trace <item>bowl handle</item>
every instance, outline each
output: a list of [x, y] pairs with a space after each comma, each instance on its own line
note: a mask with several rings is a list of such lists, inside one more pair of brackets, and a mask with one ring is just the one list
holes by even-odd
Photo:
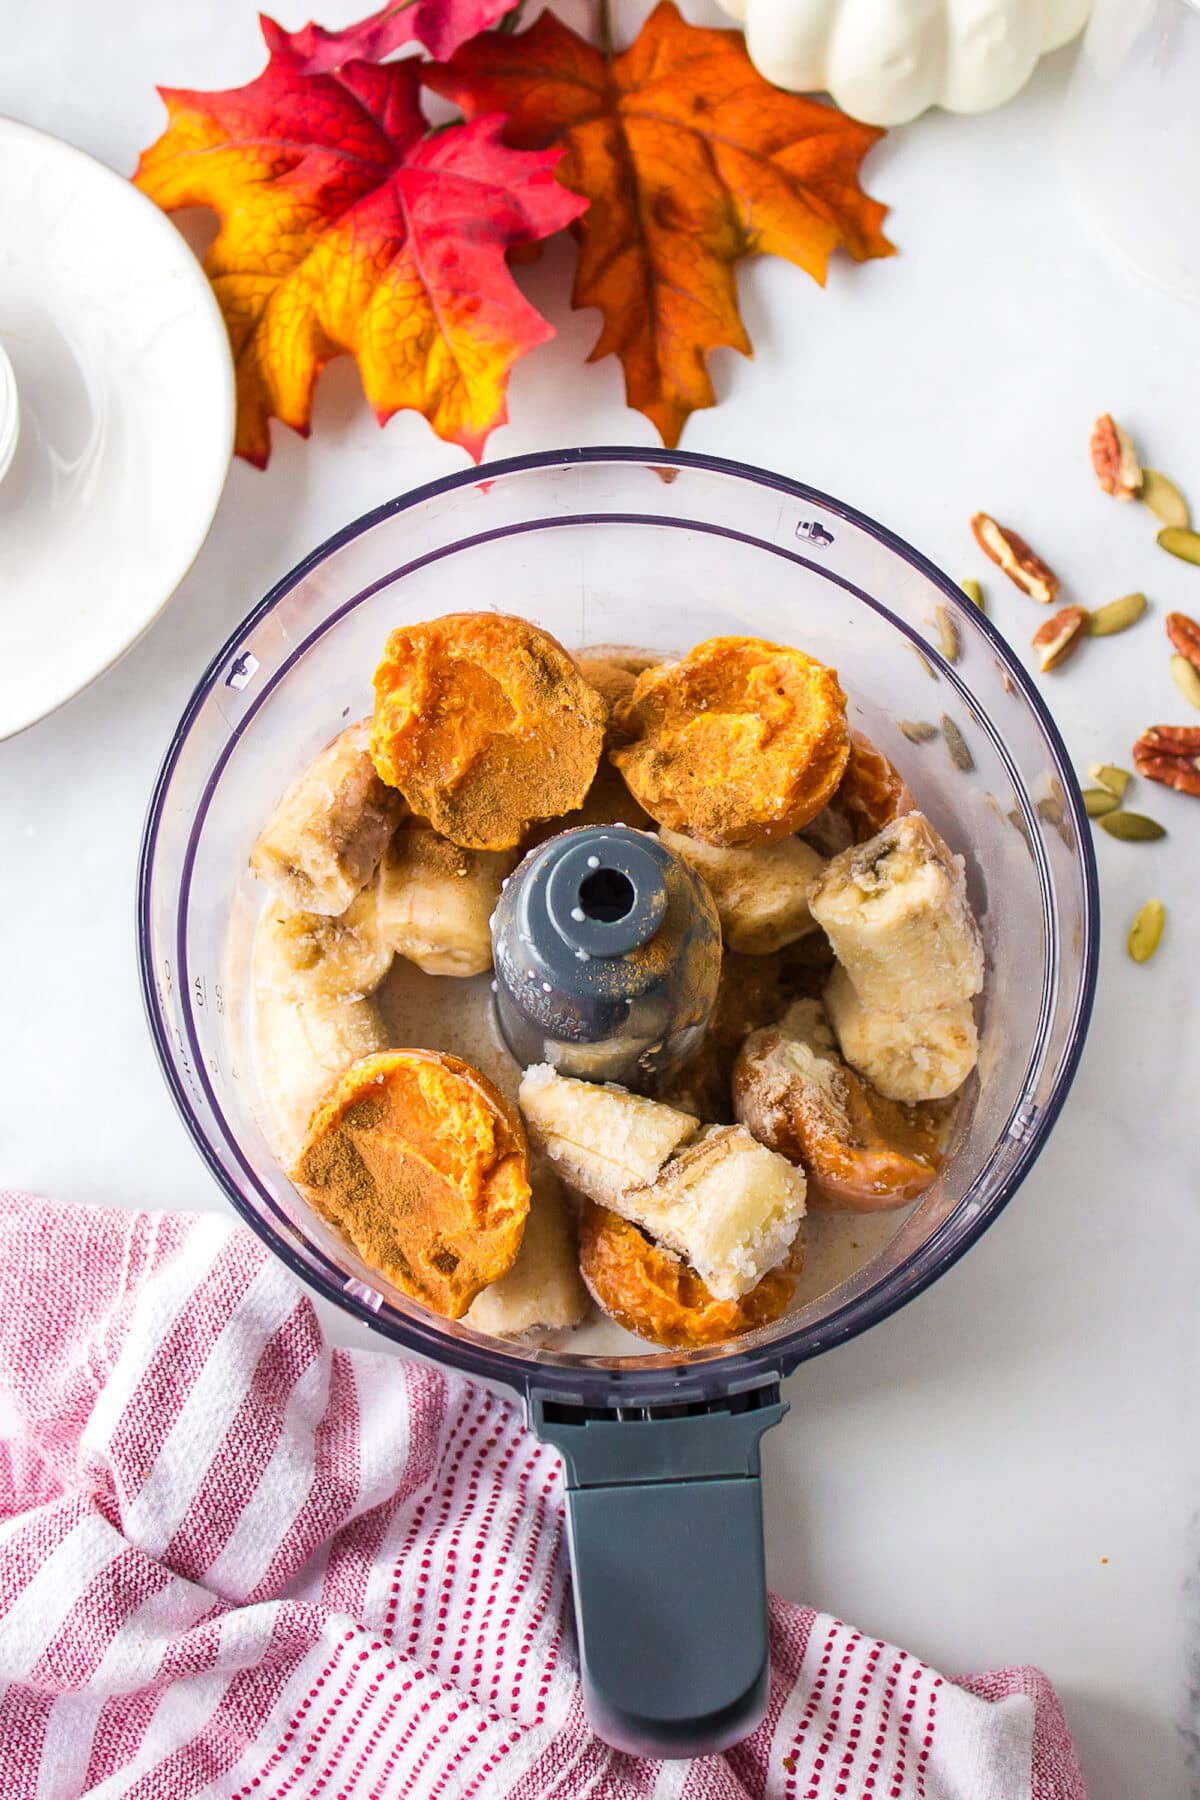
[[601, 1409], [559, 1402], [536, 1392], [529, 1397], [530, 1422], [538, 1435], [558, 1448], [565, 1466], [568, 1535], [583, 1693], [589, 1721], [599, 1736], [621, 1751], [649, 1757], [686, 1758], [719, 1752], [748, 1735], [764, 1715], [768, 1694], [769, 1660], [759, 1450], [760, 1437], [787, 1411], [776, 1382], [694, 1405]]

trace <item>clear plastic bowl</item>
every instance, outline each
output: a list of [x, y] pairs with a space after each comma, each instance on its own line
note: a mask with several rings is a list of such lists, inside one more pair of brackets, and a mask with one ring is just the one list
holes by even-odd
[[[693, 1401], [752, 1387], [872, 1325], [918, 1294], [972, 1244], [1000, 1212], [1036, 1159], [1069, 1085], [1082, 1045], [1096, 973], [1098, 910], [1091, 838], [1066, 751], [1041, 700], [1001, 637], [952, 582], [890, 532], [836, 500], [780, 476], [707, 457], [590, 448], [516, 459], [439, 481], [381, 507], [317, 549], [257, 604], [202, 677], [175, 732], [154, 791], [143, 846], [138, 907], [140, 964], [150, 1025], [167, 1080], [192, 1137], [231, 1203], [279, 1256], [313, 1287], [404, 1347], [489, 1380], [587, 1407]], [[262, 895], [247, 870], [249, 846], [285, 784], [347, 720], [371, 709], [371, 675], [388, 631], [401, 623], [487, 606], [532, 617], [571, 647], [610, 641], [678, 650], [716, 633], [745, 632], [796, 644], [838, 668], [855, 722], [907, 773], [919, 803], [966, 860], [987, 947], [988, 976], [978, 1092], [962, 1118], [943, 1175], [867, 1268], [773, 1326], [716, 1350], [610, 1356], [502, 1342], [431, 1315], [379, 1280], [305, 1207], [275, 1160], [256, 1118], [257, 1098], [245, 1044], [247, 947]], [[959, 726], [975, 767], [955, 767], [943, 738], [913, 745], [897, 722], [947, 716]], [[956, 623], [962, 651], [954, 667], [942, 657], [934, 615], [942, 606]]]

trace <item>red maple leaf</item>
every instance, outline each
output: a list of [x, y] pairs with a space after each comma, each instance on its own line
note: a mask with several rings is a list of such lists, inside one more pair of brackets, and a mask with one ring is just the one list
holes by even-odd
[[269, 457], [269, 416], [307, 432], [316, 378], [333, 355], [349, 351], [358, 363], [366, 396], [382, 423], [402, 406], [421, 410], [437, 432], [479, 458], [488, 432], [504, 420], [508, 374], [519, 356], [554, 332], [516, 288], [505, 253], [562, 229], [587, 206], [554, 178], [561, 151], [523, 152], [502, 145], [503, 118], [495, 115], [430, 133], [418, 101], [423, 64], [411, 59], [379, 65], [355, 60], [334, 73], [306, 74], [284, 53], [246, 87], [216, 94], [163, 89], [168, 129], [142, 156], [134, 180], [165, 210], [198, 205], [216, 209], [222, 225], [204, 263], [229, 328], [238, 373], [238, 451], [261, 467]]
[[395, 0], [359, 23], [333, 32], [313, 23], [291, 33], [265, 16], [259, 20], [271, 56], [288, 56], [300, 72], [313, 74], [331, 71], [354, 59], [379, 61], [410, 42], [418, 42], [437, 58], [448, 57], [463, 43], [494, 23], [512, 8], [515, 0]]

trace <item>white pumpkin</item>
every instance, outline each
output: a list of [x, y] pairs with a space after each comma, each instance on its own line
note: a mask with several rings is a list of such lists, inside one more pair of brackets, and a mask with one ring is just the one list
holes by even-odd
[[719, 0], [725, 11], [745, 23], [748, 52], [761, 73], [775, 85], [803, 92], [826, 90], [848, 114], [874, 125], [905, 123], [935, 103], [960, 113], [986, 110], [1010, 98], [1029, 78], [1040, 56], [1068, 42], [1083, 27], [1093, 0]]

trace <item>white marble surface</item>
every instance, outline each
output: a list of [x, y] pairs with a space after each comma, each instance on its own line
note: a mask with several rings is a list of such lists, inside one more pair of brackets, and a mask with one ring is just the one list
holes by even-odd
[[[1199, 802], [1154, 790], [1143, 797], [1173, 834], [1157, 847], [1100, 843], [1105, 930], [1098, 1006], [1084, 1065], [1048, 1151], [1001, 1223], [934, 1291], [886, 1325], [802, 1372], [788, 1385], [793, 1412], [767, 1449], [770, 1571], [774, 1585], [902, 1642], [950, 1672], [1028, 1660], [1044, 1665], [1062, 1692], [1097, 1800], [1181, 1800], [1200, 1791], [1200, 1764], [1186, 1761], [1200, 1672], [1196, 1422], [1200, 1197], [1196, 1143]], [[742, 308], [758, 355], [714, 358], [720, 408], [693, 421], [684, 443], [798, 474], [879, 516], [956, 574], [983, 573], [965, 522], [981, 505], [1020, 525], [1088, 603], [1145, 586], [1156, 616], [1044, 685], [1080, 766], [1101, 755], [1124, 761], [1138, 728], [1186, 712], [1168, 679], [1161, 616], [1174, 605], [1200, 613], [1200, 574], [1157, 553], [1145, 514], [1106, 501], [1089, 475], [1085, 442], [1094, 413], [1109, 406], [1200, 503], [1200, 315], [1140, 284], [1093, 244], [1058, 180], [1057, 131], [1071, 51], [1050, 59], [1026, 94], [999, 114], [967, 121], [938, 115], [895, 135], [869, 160], [869, 187], [892, 204], [899, 259], [860, 269], [838, 263], [824, 294], [795, 268], [766, 261], [741, 271]], [[465, 461], [413, 415], [376, 429], [346, 363], [323, 378], [309, 444], [280, 431], [269, 472], [234, 467], [208, 546], [169, 610], [125, 662], [61, 714], [0, 749], [0, 1179], [95, 1203], [214, 1207], [218, 1197], [173, 1112], [150, 1051], [135, 980], [133, 893], [139, 829], [157, 763], [197, 672], [239, 616], [300, 555], [355, 513]], [[254, 74], [260, 56], [250, 1], [9, 0], [0, 66], [0, 110], [59, 133], [127, 172], [162, 120], [152, 84], [231, 86]], [[494, 456], [576, 441], [651, 443], [647, 422], [624, 409], [617, 365], [584, 366], [598, 321], [565, 305], [570, 252], [561, 245], [525, 279], [560, 331], [515, 374], [511, 423], [491, 440]], [[1168, 935], [1154, 964], [1135, 969], [1122, 948], [1128, 917], [1152, 891], [1169, 903]], [[1023, 647], [1039, 617], [998, 578], [989, 582], [997, 621]], [[320, 17], [334, 24], [355, 10], [330, 0]], [[299, 0], [279, 9], [290, 24], [308, 16]]]

